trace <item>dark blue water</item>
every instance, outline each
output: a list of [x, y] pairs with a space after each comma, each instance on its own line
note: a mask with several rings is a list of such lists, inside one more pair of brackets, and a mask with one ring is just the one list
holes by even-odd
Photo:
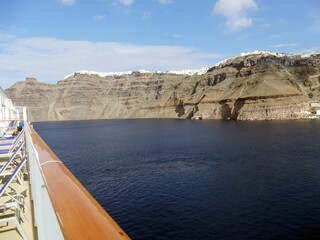
[[132, 239], [298, 239], [320, 239], [320, 121], [315, 120], [297, 121], [268, 121], [250, 122], [216, 121], [160, 120], [105, 120], [101, 121], [87, 121], [36, 123], [34, 128], [71, 171]]

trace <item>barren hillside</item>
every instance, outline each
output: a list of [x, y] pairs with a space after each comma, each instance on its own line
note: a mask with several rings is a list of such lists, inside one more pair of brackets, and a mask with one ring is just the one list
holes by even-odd
[[265, 52], [254, 52], [249, 54], [243, 54], [220, 63], [203, 72], [182, 74], [182, 73], [139, 72], [139, 71], [114, 75], [105, 75], [97, 73], [81, 72], [72, 74], [55, 84], [46, 84], [30, 78], [17, 83], [5, 90], [8, 96], [13, 99], [15, 105], [24, 105], [28, 107], [28, 115], [30, 121], [97, 119], [122, 118], [179, 118], [202, 119], [226, 119], [249, 120], [293, 119], [308, 117], [307, 111], [312, 111], [311, 102], [320, 102], [320, 54], [298, 54], [294, 55], [276, 54]]

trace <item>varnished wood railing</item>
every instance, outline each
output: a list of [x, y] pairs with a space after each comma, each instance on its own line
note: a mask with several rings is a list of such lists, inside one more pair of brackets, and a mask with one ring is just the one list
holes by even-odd
[[85, 239], [130, 239], [127, 235], [93, 197], [73, 175], [65, 166], [47, 145], [30, 125], [28, 125], [33, 145], [37, 156], [37, 160], [39, 168], [54, 211], [56, 215], [64, 239], [74, 239], [78, 240]]

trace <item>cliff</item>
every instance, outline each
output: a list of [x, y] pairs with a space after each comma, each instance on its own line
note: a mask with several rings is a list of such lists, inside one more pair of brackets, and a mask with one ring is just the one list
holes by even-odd
[[320, 102], [320, 54], [299, 54], [291, 55], [262, 52], [252, 52], [254, 53], [243, 54], [224, 61], [210, 68], [205, 68], [197, 72], [154, 72], [142, 71], [108, 74], [81, 71], [70, 75], [56, 84], [48, 84], [39, 82], [35, 79], [29, 78], [10, 87], [5, 90], [6, 94], [12, 99], [15, 105], [24, 105], [28, 107], [28, 116], [30, 121], [97, 119], [122, 118], [171, 118], [214, 119], [259, 120], [284, 119], [294, 119], [308, 117], [308, 112], [313, 111], [311, 103]]

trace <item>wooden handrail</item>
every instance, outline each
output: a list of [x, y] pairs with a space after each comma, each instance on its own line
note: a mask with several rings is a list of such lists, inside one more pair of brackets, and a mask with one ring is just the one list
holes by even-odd
[[65, 239], [75, 239], [79, 240], [84, 239], [113, 239], [117, 240], [130, 239], [127, 235], [101, 206], [83, 186], [66, 167], [47, 145], [30, 125], [29, 126], [32, 140], [39, 157], [38, 164], [52, 204], [59, 224]]

